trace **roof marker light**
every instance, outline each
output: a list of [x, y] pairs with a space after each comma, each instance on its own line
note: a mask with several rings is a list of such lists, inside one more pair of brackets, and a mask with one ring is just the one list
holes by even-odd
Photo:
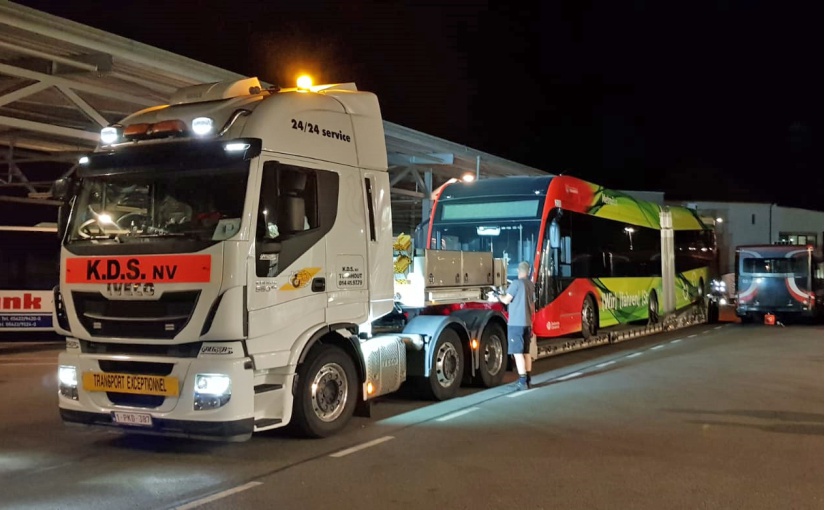
[[249, 148], [251, 146], [247, 143], [227, 143], [224, 147], [225, 151], [230, 152], [234, 152], [243, 151]]
[[312, 80], [310, 76], [306, 75], [303, 75], [298, 78], [297, 83], [297, 89], [308, 90], [312, 87]]
[[206, 117], [197, 117], [192, 122], [192, 131], [197, 135], [201, 136], [209, 134], [213, 130], [214, 124], [213, 119]]
[[100, 138], [102, 143], [107, 145], [116, 142], [119, 136], [117, 128], [113, 127], [106, 127], [101, 130]]

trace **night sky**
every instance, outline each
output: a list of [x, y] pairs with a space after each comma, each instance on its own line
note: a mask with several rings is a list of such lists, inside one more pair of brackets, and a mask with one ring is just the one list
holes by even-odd
[[823, 210], [823, 103], [822, 2], [715, 1], [499, 2], [374, 2], [355, 0], [324, 2], [306, 0], [253, 2], [25, 1], [19, 3], [245, 75], [291, 87], [299, 71], [308, 71], [320, 82], [355, 82], [360, 89], [378, 93], [384, 119], [553, 173], [565, 172], [612, 188], [665, 191], [668, 198], [771, 202]]

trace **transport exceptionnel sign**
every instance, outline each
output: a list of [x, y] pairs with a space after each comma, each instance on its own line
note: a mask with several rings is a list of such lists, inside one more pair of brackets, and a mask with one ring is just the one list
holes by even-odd
[[209, 283], [211, 275], [211, 255], [160, 255], [154, 256], [83, 257], [66, 259], [64, 281], [68, 284], [84, 284], [117, 282], [130, 283]]

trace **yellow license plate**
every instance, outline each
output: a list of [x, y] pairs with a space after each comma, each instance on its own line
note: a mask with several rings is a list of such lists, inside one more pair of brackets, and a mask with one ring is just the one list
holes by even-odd
[[83, 388], [87, 391], [97, 391], [162, 396], [179, 396], [179, 382], [177, 378], [173, 377], [149, 375], [89, 372], [83, 372]]

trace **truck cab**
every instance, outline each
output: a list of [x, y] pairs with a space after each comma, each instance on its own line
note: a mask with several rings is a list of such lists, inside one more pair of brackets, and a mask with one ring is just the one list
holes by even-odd
[[380, 108], [375, 94], [358, 91], [353, 84], [265, 90], [256, 78], [227, 83], [199, 85], [178, 91], [167, 105], [147, 108], [103, 129], [98, 150], [81, 159], [74, 178], [55, 187], [66, 202], [61, 214], [61, 283], [55, 290], [55, 328], [67, 338], [67, 349], [59, 356], [60, 412], [65, 422], [122, 426], [131, 430], [198, 437], [247, 439], [252, 432], [283, 426], [292, 420], [308, 435], [321, 436], [340, 430], [359, 401], [396, 390], [404, 379], [404, 343], [398, 336], [365, 341], [357, 336], [362, 326], [393, 310], [392, 232], [387, 159]]

